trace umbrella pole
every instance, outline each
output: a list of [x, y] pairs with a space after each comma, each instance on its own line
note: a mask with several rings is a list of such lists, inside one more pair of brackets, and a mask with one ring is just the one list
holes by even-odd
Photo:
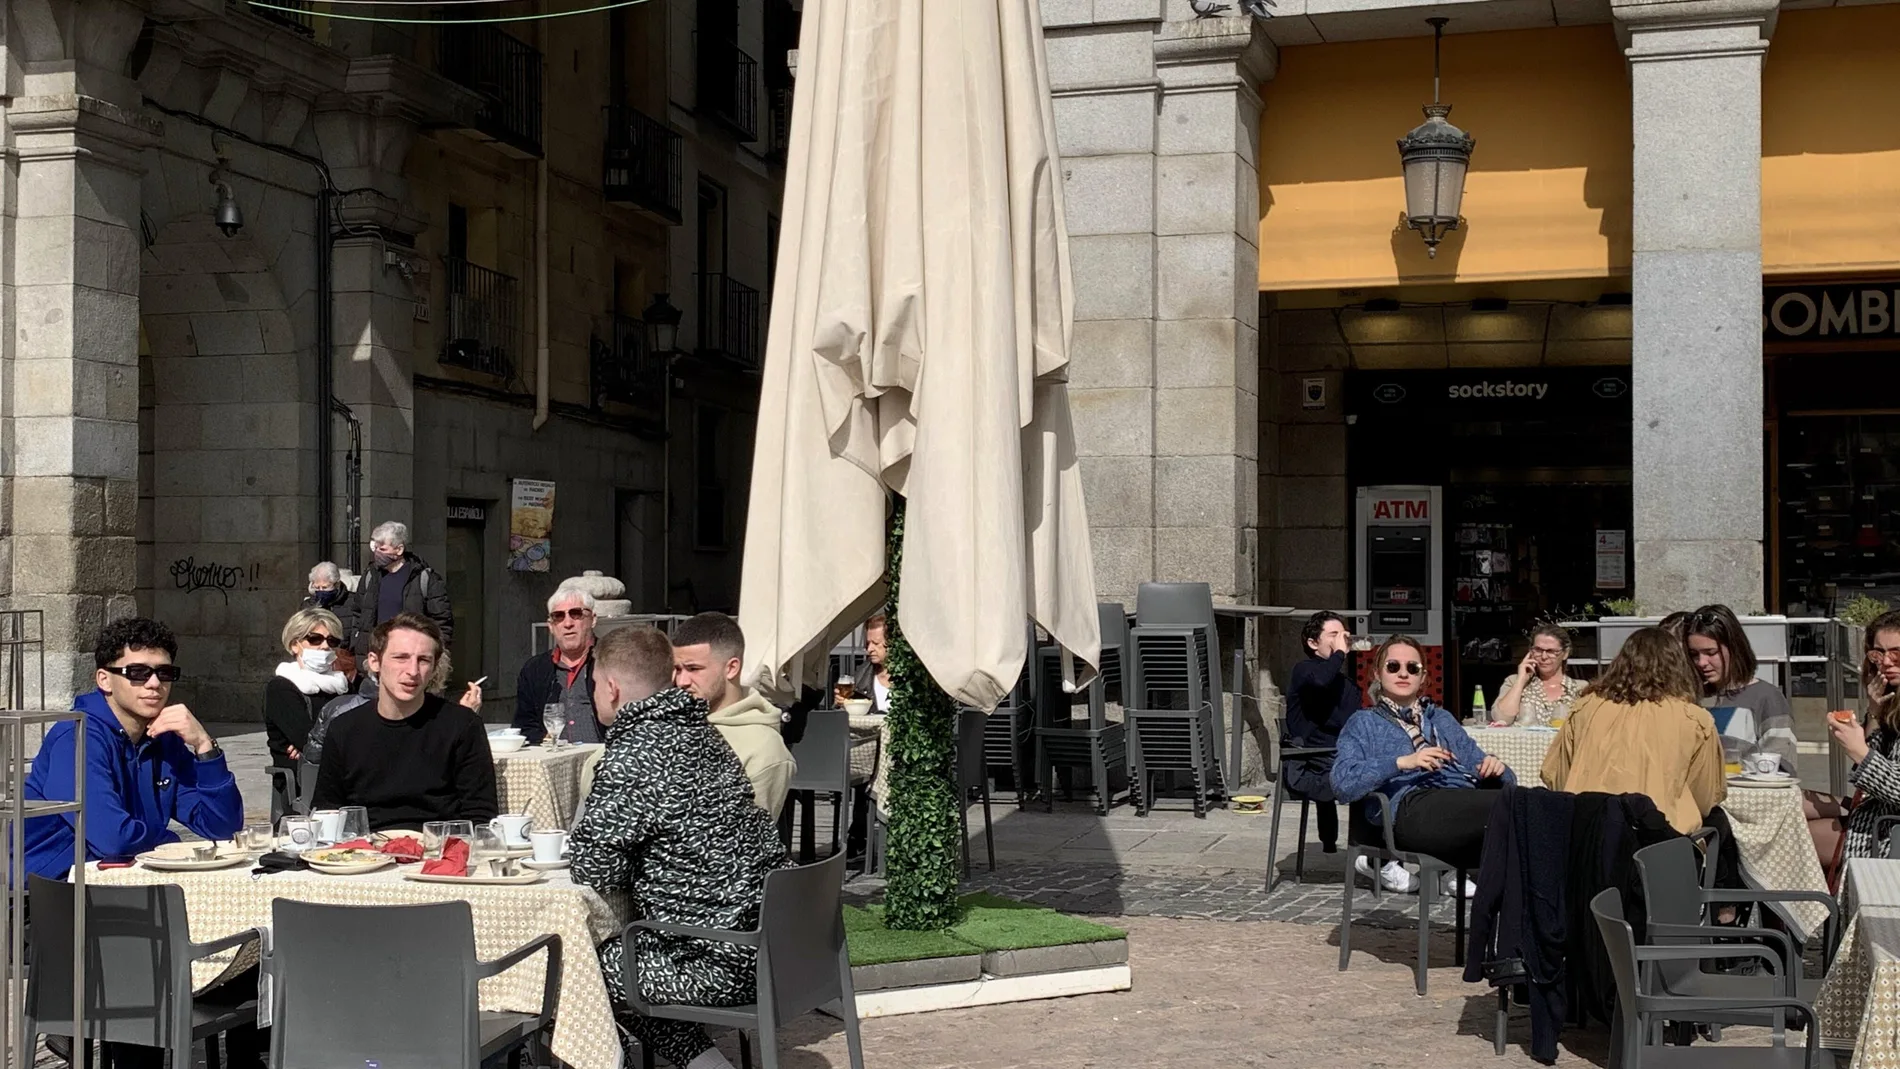
[[905, 639], [901, 625], [900, 594], [905, 501], [897, 495], [891, 519], [887, 547], [890, 575], [886, 636], [891, 688], [888, 718], [891, 748], [887, 793], [886, 925], [895, 930], [938, 930], [948, 928], [956, 919], [962, 845], [955, 772], [956, 706], [931, 677]]

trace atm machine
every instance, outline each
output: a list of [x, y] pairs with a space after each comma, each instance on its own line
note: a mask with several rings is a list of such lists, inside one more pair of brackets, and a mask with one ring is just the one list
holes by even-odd
[[[1355, 541], [1355, 606], [1368, 611], [1364, 637], [1376, 644], [1395, 634], [1407, 635], [1424, 643], [1428, 674], [1426, 693], [1441, 705], [1446, 704], [1444, 534], [1441, 486], [1393, 485], [1362, 487], [1357, 491]], [[1369, 658], [1361, 658], [1357, 673], [1363, 688], [1375, 674]]]

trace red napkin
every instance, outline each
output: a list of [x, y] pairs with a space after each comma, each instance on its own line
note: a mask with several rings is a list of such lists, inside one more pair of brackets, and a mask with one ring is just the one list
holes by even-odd
[[396, 859], [400, 862], [405, 863], [421, 860], [425, 851], [419, 839], [406, 836], [390, 839], [381, 846], [381, 852]]
[[470, 852], [470, 846], [466, 841], [458, 837], [446, 839], [443, 846], [441, 858], [424, 862], [420, 871], [424, 874], [432, 875], [467, 876]]
[[340, 850], [345, 849], [374, 850], [378, 848], [368, 840], [363, 838], [358, 838], [352, 840], [335, 844], [332, 848]]

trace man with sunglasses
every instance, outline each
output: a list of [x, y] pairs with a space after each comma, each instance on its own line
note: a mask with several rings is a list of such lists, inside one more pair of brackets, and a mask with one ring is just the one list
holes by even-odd
[[559, 706], [567, 725], [563, 738], [572, 743], [602, 743], [604, 733], [596, 717], [593, 700], [596, 601], [590, 593], [571, 589], [558, 591], [548, 599], [548, 622], [552, 649], [546, 654], [531, 655], [518, 672], [516, 707], [513, 724], [531, 744], [539, 744], [547, 734], [544, 717], [550, 706]]
[[[149, 619], [129, 617], [105, 625], [95, 646], [96, 690], [76, 697], [73, 708], [86, 714], [80, 723], [62, 722], [50, 729], [27, 777], [24, 796], [31, 800], [69, 801], [74, 798], [75, 731], [85, 730], [85, 853], [88, 860], [126, 859], [179, 838], [169, 827], [174, 820], [205, 839], [230, 839], [244, 824], [244, 807], [238, 786], [217, 743], [185, 705], [168, 703], [172, 686], [179, 676], [176, 638], [167, 626]], [[26, 870], [48, 878], [65, 879], [73, 859], [73, 816], [55, 815], [29, 819], [25, 827]]]

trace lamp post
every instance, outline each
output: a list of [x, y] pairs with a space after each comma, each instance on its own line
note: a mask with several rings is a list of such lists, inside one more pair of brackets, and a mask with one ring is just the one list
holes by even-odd
[[1435, 258], [1436, 248], [1445, 234], [1458, 228], [1463, 188], [1475, 139], [1447, 121], [1451, 106], [1440, 102], [1440, 49], [1446, 17], [1436, 17], [1426, 20], [1434, 29], [1434, 101], [1423, 108], [1427, 120], [1398, 141], [1406, 196], [1405, 225], [1420, 233], [1428, 248], [1428, 257]]
[[649, 352], [660, 360], [663, 441], [662, 482], [662, 610], [671, 611], [672, 504], [671, 497], [671, 397], [674, 360], [680, 355], [677, 345], [678, 328], [683, 316], [682, 311], [670, 303], [667, 292], [657, 292], [642, 314], [642, 319], [649, 332]]

